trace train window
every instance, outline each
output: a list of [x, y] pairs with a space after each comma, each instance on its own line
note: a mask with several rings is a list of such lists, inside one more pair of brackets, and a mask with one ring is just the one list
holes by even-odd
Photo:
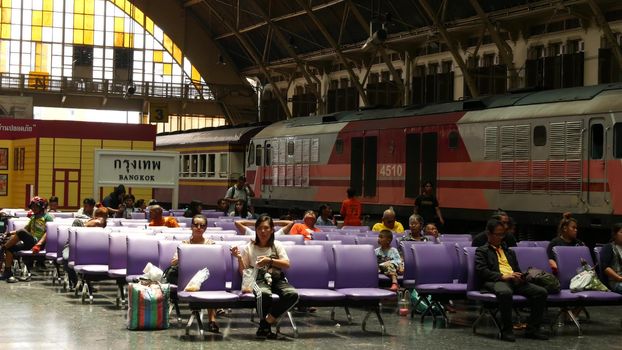
[[335, 150], [336, 154], [342, 154], [343, 152], [344, 143], [342, 139], [337, 139], [335, 143]]
[[272, 164], [272, 151], [270, 143], [265, 146], [265, 165], [267, 165], [268, 166]]
[[188, 177], [190, 172], [190, 155], [184, 155], [182, 159], [182, 172], [181, 177]]
[[454, 149], [458, 148], [459, 140], [459, 135], [457, 131], [451, 131], [448, 136], [448, 141], [449, 147], [450, 149]]
[[255, 147], [253, 142], [251, 141], [248, 148], [247, 163], [248, 166], [251, 166], [255, 161]]
[[199, 157], [199, 161], [198, 176], [201, 177], [205, 177], [206, 175], [206, 163], [207, 155], [205, 154], [200, 154]]
[[262, 164], [262, 146], [260, 145], [256, 145], [255, 158], [255, 165], [257, 166], [261, 166]]
[[295, 145], [293, 140], [289, 140], [287, 144], [287, 154], [288, 156], [292, 156], [294, 155]]
[[195, 154], [191, 156], [191, 172], [190, 176], [192, 177], [196, 177], [197, 176], [198, 168], [198, 156], [199, 155]]
[[212, 178], [210, 177], [215, 177], [215, 161], [216, 155], [214, 154], [208, 154], [207, 173], [207, 177]]
[[221, 153], [220, 156], [220, 167], [219, 174], [221, 178], [223, 177], [227, 177], [229, 171], [228, 162], [228, 154], [226, 153]]
[[614, 126], [614, 157], [620, 159], [618, 158], [622, 158], [622, 123], [616, 123]]
[[591, 139], [590, 158], [593, 159], [603, 159], [604, 143], [604, 129], [602, 124], [593, 124], [590, 129], [590, 141]]
[[542, 125], [539, 125], [533, 128], [533, 140], [534, 146], [545, 146], [547, 142], [547, 132], [546, 127]]

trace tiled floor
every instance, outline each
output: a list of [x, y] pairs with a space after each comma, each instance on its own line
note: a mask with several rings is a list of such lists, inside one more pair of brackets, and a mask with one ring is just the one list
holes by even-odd
[[[376, 318], [371, 317], [368, 326], [370, 332], [362, 332], [360, 325], [365, 312], [353, 309], [354, 324], [348, 325], [343, 310], [337, 310], [337, 323], [330, 321], [329, 308], [320, 308], [316, 314], [293, 313], [301, 332], [298, 339], [291, 338], [292, 329], [284, 323], [281, 339], [263, 344], [254, 339], [255, 325], [250, 322], [248, 310], [235, 310], [230, 314], [219, 319], [222, 334], [218, 335], [207, 333], [204, 339], [185, 337], [183, 327], [178, 328], [174, 325], [168, 330], [147, 332], [125, 330], [125, 312], [115, 307], [115, 286], [111, 283], [99, 283], [94, 304], [83, 305], [72, 293], [64, 293], [57, 287], [52, 286], [48, 278], [39, 277], [32, 281], [14, 284], [0, 283], [0, 309], [4, 318], [0, 324], [0, 349], [175, 349], [180, 348], [203, 349], [257, 348], [286, 349], [334, 349], [339, 348], [374, 349], [384, 348], [435, 349], [461, 349], [546, 347], [550, 349], [622, 349], [622, 306], [590, 308], [591, 321], [584, 323], [584, 337], [577, 337], [574, 328], [569, 325], [562, 328], [560, 334], [546, 342], [527, 340], [519, 336], [515, 344], [501, 342], [492, 338], [492, 328], [484, 324], [480, 331], [489, 335], [472, 335], [470, 325], [477, 314], [475, 306], [457, 302], [458, 312], [450, 315], [452, 322], [448, 328], [441, 327], [435, 328], [430, 321], [421, 325], [418, 318], [401, 317], [394, 314], [394, 306], [386, 304], [383, 314], [389, 335], [381, 336]], [[548, 317], [552, 317], [556, 310], [551, 308]], [[189, 310], [182, 310], [187, 321]]]

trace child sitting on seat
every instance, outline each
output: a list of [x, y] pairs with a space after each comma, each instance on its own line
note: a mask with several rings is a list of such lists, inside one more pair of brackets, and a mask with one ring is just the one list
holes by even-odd
[[379, 232], [378, 241], [379, 247], [375, 249], [375, 254], [377, 258], [379, 272], [391, 278], [391, 285], [390, 290], [396, 292], [399, 290], [397, 275], [403, 273], [403, 267], [402, 260], [399, 253], [396, 248], [390, 246], [393, 239], [393, 233], [389, 230], [383, 230]]

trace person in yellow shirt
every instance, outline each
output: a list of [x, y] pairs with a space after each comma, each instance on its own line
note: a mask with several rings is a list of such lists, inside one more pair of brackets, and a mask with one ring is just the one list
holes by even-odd
[[501, 339], [506, 341], [515, 342], [512, 320], [512, 299], [513, 293], [524, 296], [529, 300], [531, 312], [527, 324], [525, 337], [540, 340], [548, 340], [547, 336], [542, 333], [540, 329], [546, 305], [547, 292], [545, 288], [526, 282], [520, 270], [514, 251], [509, 249], [503, 240], [507, 230], [500, 220], [490, 219], [486, 225], [488, 242], [475, 250], [475, 272], [480, 281], [480, 287], [484, 290], [495, 293], [501, 318]]
[[392, 207], [384, 211], [381, 223], [376, 223], [372, 228], [373, 231], [380, 232], [383, 230], [387, 230], [396, 233], [403, 233], [404, 231], [403, 225], [395, 219], [395, 213]]

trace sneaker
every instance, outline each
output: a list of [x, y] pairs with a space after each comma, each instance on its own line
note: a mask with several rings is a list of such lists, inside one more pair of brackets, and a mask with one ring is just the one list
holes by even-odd
[[17, 278], [19, 281], [26, 282], [31, 280], [31, 274], [29, 274], [25, 277], [21, 277]]
[[216, 322], [212, 321], [208, 322], [208, 332], [215, 333], [219, 333], [219, 327]]
[[8, 284], [9, 283], [17, 283], [18, 281], [18, 279], [16, 277], [12, 276], [10, 277], [6, 280]]

